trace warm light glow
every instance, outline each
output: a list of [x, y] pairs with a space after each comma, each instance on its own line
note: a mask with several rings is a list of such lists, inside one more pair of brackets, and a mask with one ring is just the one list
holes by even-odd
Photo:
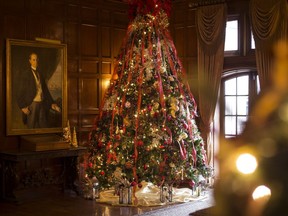
[[108, 88], [110, 84], [110, 80], [106, 79], [108, 80], [103, 80], [103, 85], [104, 89], [107, 89]]
[[256, 200], [260, 198], [261, 198], [265, 197], [270, 198], [271, 194], [271, 190], [267, 187], [263, 185], [259, 186], [254, 190], [254, 191], [252, 195], [253, 199]]
[[239, 171], [244, 174], [250, 174], [254, 172], [257, 167], [257, 162], [256, 157], [248, 153], [244, 153], [239, 156], [236, 161], [236, 165], [238, 170]]

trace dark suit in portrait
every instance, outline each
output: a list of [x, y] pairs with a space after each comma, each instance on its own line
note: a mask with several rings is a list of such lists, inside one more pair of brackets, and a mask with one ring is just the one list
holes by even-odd
[[[48, 115], [50, 108], [60, 113], [60, 108], [56, 105], [51, 95], [44, 78], [37, 70], [37, 54], [31, 54], [29, 58], [29, 63], [30, 61], [31, 68], [23, 71], [20, 78], [20, 82], [19, 91], [17, 97], [17, 101], [18, 105], [22, 112], [23, 122], [29, 128], [45, 128], [49, 127], [48, 120]], [[30, 58], [36, 58], [36, 64], [32, 63]]]

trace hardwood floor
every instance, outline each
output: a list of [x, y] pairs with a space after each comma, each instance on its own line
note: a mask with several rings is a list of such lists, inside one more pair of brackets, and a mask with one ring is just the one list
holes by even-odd
[[63, 193], [59, 188], [51, 187], [45, 188], [38, 188], [31, 190], [18, 193], [19, 202], [13, 203], [5, 201], [0, 201], [0, 216], [99, 216], [116, 216], [149, 215], [153, 216], [160, 215], [170, 216], [179, 215], [195, 215], [199, 216], [208, 214], [194, 214], [193, 212], [213, 206], [213, 200], [209, 199], [204, 201], [200, 201], [180, 204], [170, 205], [165, 207], [161, 206], [153, 207], [122, 207], [100, 204], [92, 200], [87, 200], [70, 192]]

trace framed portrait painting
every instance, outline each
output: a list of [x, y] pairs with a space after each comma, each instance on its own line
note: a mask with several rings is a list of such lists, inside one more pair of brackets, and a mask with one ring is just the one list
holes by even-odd
[[20, 135], [35, 134], [56, 133], [61, 132], [67, 121], [67, 48], [65, 44], [39, 41], [32, 41], [12, 39], [6, 39], [6, 115], [7, 135]]

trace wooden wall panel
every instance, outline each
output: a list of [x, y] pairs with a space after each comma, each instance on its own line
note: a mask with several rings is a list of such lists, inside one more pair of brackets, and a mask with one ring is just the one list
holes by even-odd
[[111, 74], [112, 70], [112, 63], [111, 62], [107, 62], [103, 61], [102, 64], [102, 69], [101, 73], [104, 74]]
[[89, 24], [94, 24], [98, 22], [98, 10], [96, 8], [86, 7], [82, 7], [81, 10], [81, 19], [82, 23]]
[[197, 39], [195, 19], [195, 10], [190, 7], [191, 2], [187, 3], [187, 1], [179, 1], [175, 3], [175, 7], [170, 20], [170, 26], [172, 35], [178, 55], [182, 62], [183, 67], [186, 72], [188, 83], [197, 103], [198, 99], [198, 79], [197, 58], [198, 52], [197, 43]]
[[83, 110], [94, 110], [94, 111], [99, 109], [99, 81], [98, 79], [94, 79], [84, 78], [82, 79], [81, 80], [81, 94], [80, 109]]
[[42, 34], [42, 37], [47, 38], [54, 40], [64, 41], [63, 40], [64, 34], [63, 29], [64, 31], [64, 26], [63, 22], [58, 20], [51, 17], [49, 19], [47, 16], [43, 22], [43, 32], [45, 32], [46, 33]]
[[79, 20], [80, 14], [80, 10], [78, 6], [73, 4], [69, 4], [67, 7], [67, 20], [71, 22], [77, 22]]
[[110, 24], [111, 22], [111, 15], [110, 11], [106, 10], [101, 10], [100, 14], [100, 18], [99, 18], [101, 23], [104, 24]]
[[113, 13], [113, 24], [116, 26], [125, 26], [126, 28], [128, 21], [128, 15], [127, 11], [117, 11]]
[[110, 27], [102, 27], [101, 30], [101, 42], [102, 40], [101, 47], [101, 51], [102, 57], [107, 57], [107, 58], [111, 57], [111, 32]]
[[186, 68], [188, 80], [189, 85], [192, 92], [197, 102], [198, 100], [198, 69], [197, 58], [193, 58], [195, 59], [190, 59], [187, 63]]
[[11, 12], [14, 13], [23, 13], [23, 8], [25, 8], [25, 0], [12, 0], [14, 1], [10, 0], [11, 1], [6, 0], [8, 1], [3, 1], [3, 8], [5, 8], [5, 11], [11, 13]]
[[78, 60], [76, 59], [68, 58], [67, 62], [67, 66], [68, 78], [69, 76], [69, 75], [73, 73], [77, 73], [78, 71]]
[[78, 24], [76, 23], [67, 23], [67, 51], [68, 55], [76, 56], [78, 53], [79, 46], [78, 39]]
[[46, 8], [40, 3], [39, 4], [39, 0], [27, 0], [25, 3], [27, 8], [27, 12], [32, 15], [33, 14], [40, 14], [44, 11], [42, 10]]
[[[65, 17], [65, 5], [63, 0], [56, 0], [50, 1], [52, 0], [46, 0], [46, 5], [45, 3], [44, 9], [47, 15], [57, 17], [59, 19], [64, 19]], [[34, 2], [33, 6], [37, 3], [35, 2]], [[38, 0], [33, 0], [36, 1]]]
[[[74, 127], [78, 129], [78, 127], [77, 127], [79, 124], [79, 114], [77, 113], [71, 113], [67, 115], [69, 116], [68, 117], [71, 129], [72, 130], [73, 128]], [[72, 132], [74, 131], [70, 131]]]
[[27, 18], [27, 23], [26, 21], [27, 29], [27, 33], [26, 31], [27, 39], [29, 40], [33, 40], [37, 37], [42, 37], [42, 35], [41, 35], [43, 31], [42, 26], [42, 22], [40, 17], [36, 15], [29, 15]]
[[175, 24], [183, 23], [185, 22], [187, 18], [186, 14], [186, 10], [175, 10], [173, 13], [173, 17], [175, 18], [174, 21]]
[[187, 57], [197, 57], [197, 37], [196, 28], [194, 27], [187, 27], [187, 33], [186, 46], [187, 48], [186, 53]]
[[187, 42], [187, 38], [185, 38], [185, 29], [182, 27], [177, 27], [175, 30], [175, 38], [174, 42], [177, 49], [178, 56], [181, 57], [185, 57], [185, 47]]
[[85, 56], [98, 56], [98, 27], [96, 26], [90, 25], [86, 25], [82, 24], [80, 28], [80, 34], [81, 50], [81, 54]]
[[81, 73], [88, 73], [95, 74], [99, 74], [99, 62], [94, 60], [82, 60], [81, 65]]
[[[5, 35], [9, 35], [9, 38], [12, 38], [21, 39], [23, 34], [24, 36], [25, 34], [25, 17], [21, 16], [15, 16], [9, 15], [4, 18], [3, 34], [4, 33]], [[10, 27], [12, 26], [17, 26], [17, 31], [14, 31], [16, 30]]]
[[95, 121], [95, 115], [87, 114], [83, 115], [81, 115], [81, 125], [82, 127], [87, 129], [90, 130], [90, 129], [93, 125]]
[[116, 29], [118, 28], [114, 29], [112, 34], [113, 36], [113, 56], [116, 57], [118, 56], [120, 49], [122, 45], [123, 40], [126, 35], [126, 29]]
[[78, 94], [78, 88], [79, 88], [78, 84], [78, 80], [75, 78], [70, 78], [68, 81], [68, 85], [67, 89], [68, 93], [67, 92], [68, 104], [68, 109], [69, 111], [73, 111], [78, 110], [78, 101], [79, 103]]

